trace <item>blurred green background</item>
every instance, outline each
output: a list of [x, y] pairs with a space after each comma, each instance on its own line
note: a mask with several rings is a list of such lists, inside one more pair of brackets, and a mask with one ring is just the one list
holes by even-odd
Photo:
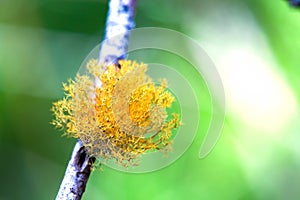
[[[300, 61], [299, 57], [300, 47], [300, 10], [293, 9], [283, 0], [268, 1], [254, 0], [239, 1], [235, 0], [197, 0], [158, 0], [146, 1], [139, 0], [135, 19], [137, 27], [156, 26], [174, 29], [192, 37], [203, 47], [215, 63], [223, 80], [227, 101], [226, 119], [221, 137], [211, 154], [202, 160], [198, 159], [199, 149], [205, 135], [210, 119], [210, 102], [206, 91], [201, 99], [201, 122], [198, 134], [188, 151], [171, 166], [155, 172], [144, 174], [129, 174], [116, 171], [105, 167], [92, 173], [83, 199], [266, 199], [300, 199], [300, 120], [299, 116], [300, 80]], [[84, 58], [93, 47], [100, 42], [103, 34], [108, 1], [96, 0], [0, 0], [0, 174], [0, 200], [21, 199], [39, 200], [54, 199], [74, 144], [76, 140], [61, 138], [61, 133], [53, 128], [49, 123], [52, 117], [50, 111], [52, 102], [62, 97], [61, 83], [74, 76]]]

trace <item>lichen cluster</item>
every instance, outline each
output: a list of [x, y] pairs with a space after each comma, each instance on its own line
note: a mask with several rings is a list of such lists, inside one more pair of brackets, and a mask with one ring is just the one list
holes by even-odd
[[171, 106], [175, 99], [167, 89], [167, 83], [164, 79], [158, 84], [153, 83], [150, 77], [146, 75], [147, 65], [127, 60], [123, 60], [119, 61], [119, 68], [115, 65], [108, 66], [105, 71], [101, 71], [101, 66], [97, 65], [97, 60], [90, 60], [87, 65], [88, 75], [83, 75], [77, 74], [75, 80], [69, 80], [67, 84], [63, 84], [63, 88], [65, 92], [65, 98], [54, 103], [52, 109], [54, 116], [52, 123], [55, 127], [64, 130], [65, 135], [81, 139], [89, 154], [104, 160], [109, 159], [113, 159], [118, 163], [124, 166], [134, 165], [138, 156], [148, 151], [167, 149], [171, 143], [172, 130], [177, 128], [181, 124], [179, 114], [172, 114], [169, 118], [165, 109]]

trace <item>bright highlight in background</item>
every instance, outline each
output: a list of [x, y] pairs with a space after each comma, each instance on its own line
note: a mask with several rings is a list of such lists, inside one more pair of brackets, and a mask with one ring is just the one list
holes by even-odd
[[[227, 115], [230, 124], [231, 130], [225, 133], [232, 141], [238, 160], [243, 170], [243, 174], [246, 178], [248, 184], [250, 184], [258, 199], [270, 199], [272, 196], [280, 199], [293, 199], [299, 193], [295, 186], [300, 184], [295, 177], [299, 177], [297, 169], [299, 162], [295, 163], [292, 159], [299, 159], [299, 146], [295, 145], [299, 138], [298, 132], [294, 130], [299, 128], [299, 106], [296, 95], [282, 70], [286, 66], [279, 66], [274, 57], [268, 44], [267, 39], [256, 22], [254, 18], [247, 8], [240, 4], [233, 9], [232, 6], [218, 10], [207, 15], [206, 27], [194, 28], [194, 35], [201, 35], [201, 41], [205, 41], [204, 47], [215, 62], [221, 76], [225, 90], [227, 102]], [[224, 15], [224, 12], [230, 13], [230, 15]]]
[[297, 104], [295, 96], [290, 88], [285, 82], [282, 76], [280, 76], [276, 70], [272, 69], [270, 63], [254, 53], [246, 49], [233, 49], [223, 55], [220, 61], [220, 69], [226, 90], [230, 110], [235, 116], [239, 116], [238, 119], [249, 126], [268, 132], [272, 132], [280, 130], [286, 126], [295, 116], [297, 112]]

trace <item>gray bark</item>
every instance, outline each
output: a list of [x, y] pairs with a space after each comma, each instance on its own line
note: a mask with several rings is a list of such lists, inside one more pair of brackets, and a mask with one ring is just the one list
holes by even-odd
[[135, 0], [111, 0], [109, 4], [109, 9], [107, 17], [106, 26], [105, 36], [101, 46], [101, 49], [99, 55], [99, 63], [104, 63], [105, 65], [110, 64], [116, 63], [120, 59], [124, 59], [126, 56], [127, 49], [129, 41], [130, 31], [135, 25], [134, 21], [135, 5], [136, 4]]
[[91, 171], [91, 168], [95, 160], [95, 158], [88, 155], [84, 148], [81, 141], [79, 139], [76, 143], [66, 170], [65, 175], [62, 182], [57, 195], [56, 200], [80, 200], [85, 190], [86, 184], [90, 175]]

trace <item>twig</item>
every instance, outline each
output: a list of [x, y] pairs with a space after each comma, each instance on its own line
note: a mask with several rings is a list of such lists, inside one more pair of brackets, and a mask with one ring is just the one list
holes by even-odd
[[[99, 55], [99, 62], [106, 64], [110, 64], [113, 62], [116, 64], [119, 59], [123, 59], [125, 57], [127, 48], [128, 46], [130, 31], [135, 26], [134, 19], [135, 4], [136, 4], [135, 0], [110, 0], [108, 13], [107, 18], [104, 42], [102, 44], [101, 49]], [[78, 140], [74, 148], [64, 176], [56, 198], [56, 200], [80, 200], [85, 190], [88, 179], [90, 175], [92, 166], [95, 161], [95, 158], [88, 155], [85, 149], [80, 140]]]
[[101, 49], [99, 54], [99, 58], [98, 63], [110, 64], [114, 63], [116, 64], [119, 59], [124, 59], [126, 55], [129, 40], [130, 30], [134, 28], [135, 25], [134, 20], [134, 16], [136, 1], [134, 0], [111, 0], [109, 4], [109, 9], [106, 24], [106, 28], [104, 40], [101, 46]]
[[58, 200], [80, 200], [85, 190], [86, 184], [90, 175], [91, 171], [91, 167], [96, 159], [94, 157], [90, 157], [86, 152], [82, 143], [79, 139], [74, 148], [69, 162], [66, 170], [65, 175], [61, 184], [58, 194], [56, 198]]

